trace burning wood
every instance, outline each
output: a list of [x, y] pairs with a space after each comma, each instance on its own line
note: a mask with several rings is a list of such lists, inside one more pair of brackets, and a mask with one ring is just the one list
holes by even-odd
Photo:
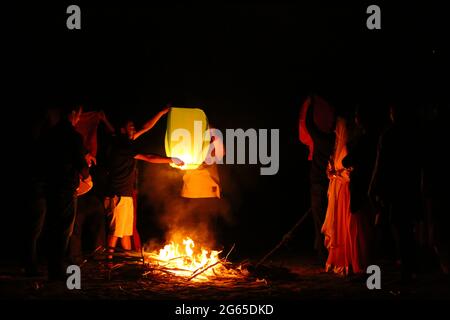
[[202, 282], [218, 280], [244, 280], [249, 274], [246, 268], [241, 265], [236, 266], [227, 260], [229, 253], [223, 258], [219, 258], [221, 251], [212, 250], [208, 250], [204, 248], [199, 249], [195, 247], [194, 241], [190, 238], [186, 237], [181, 244], [173, 241], [169, 244], [165, 245], [162, 250], [150, 252], [144, 252], [144, 262], [149, 270], [144, 275], [155, 273], [170, 275], [183, 278], [187, 281]]

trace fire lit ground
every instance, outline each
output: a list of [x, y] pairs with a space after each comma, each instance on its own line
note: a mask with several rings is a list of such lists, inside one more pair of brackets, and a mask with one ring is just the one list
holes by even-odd
[[[231, 300], [244, 302], [254, 300], [270, 301], [315, 300], [385, 300], [398, 301], [423, 299], [446, 300], [450, 298], [448, 278], [431, 271], [420, 274], [413, 284], [403, 285], [398, 281], [399, 273], [398, 266], [387, 263], [382, 266], [381, 290], [368, 290], [365, 279], [350, 277], [342, 277], [324, 272], [323, 267], [317, 264], [313, 258], [299, 256], [290, 250], [275, 255], [262, 266], [255, 268], [256, 261], [247, 259], [237, 262], [227, 261], [223, 255], [217, 257], [215, 252], [199, 254], [196, 261], [183, 249], [168, 245], [159, 252], [143, 252], [145, 264], [139, 255], [118, 257], [121, 261], [112, 267], [107, 267], [99, 254], [89, 257], [81, 267], [81, 290], [67, 290], [66, 284], [47, 282], [45, 278], [27, 278], [14, 267], [3, 266], [1, 270], [0, 283], [0, 299], [61, 300], [108, 300], [112, 299], [125, 300], [191, 300], [222, 301]], [[192, 243], [188, 240], [184, 243], [189, 247]]]

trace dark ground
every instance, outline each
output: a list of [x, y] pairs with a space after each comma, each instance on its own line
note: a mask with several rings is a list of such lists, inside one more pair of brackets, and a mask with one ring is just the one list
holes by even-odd
[[247, 279], [225, 284], [210, 284], [189, 282], [158, 276], [142, 276], [144, 270], [141, 264], [128, 263], [110, 272], [101, 261], [88, 261], [81, 268], [81, 290], [68, 290], [64, 283], [49, 282], [43, 278], [25, 278], [16, 266], [2, 266], [0, 273], [0, 299], [50, 300], [131, 300], [200, 300], [211, 301], [234, 300], [326, 300], [330, 299], [369, 300], [378, 299], [395, 301], [408, 299], [448, 300], [450, 296], [449, 278], [436, 272], [421, 273], [413, 283], [406, 285], [399, 282], [400, 273], [397, 267], [388, 263], [381, 265], [381, 290], [367, 290], [365, 280], [354, 277], [343, 277], [323, 272], [323, 268], [308, 257], [298, 257], [288, 254], [283, 257], [278, 257], [259, 268], [257, 272], [253, 271]]

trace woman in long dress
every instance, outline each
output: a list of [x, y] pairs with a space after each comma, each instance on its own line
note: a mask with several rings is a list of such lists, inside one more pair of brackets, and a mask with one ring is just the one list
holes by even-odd
[[328, 176], [330, 180], [328, 192], [328, 206], [325, 221], [322, 227], [322, 232], [325, 237], [325, 245], [328, 250], [328, 258], [326, 264], [326, 272], [331, 271], [338, 274], [347, 275], [352, 272], [355, 273], [360, 273], [365, 271], [365, 262], [362, 254], [364, 250], [361, 246], [362, 242], [357, 239], [362, 236], [363, 232], [359, 226], [358, 217], [352, 215], [350, 208], [350, 191], [349, 187], [350, 177], [350, 169], [345, 168], [342, 163], [348, 152], [347, 148], [348, 132], [345, 119], [338, 118], [336, 125], [336, 137], [335, 150], [330, 160], [328, 167]]

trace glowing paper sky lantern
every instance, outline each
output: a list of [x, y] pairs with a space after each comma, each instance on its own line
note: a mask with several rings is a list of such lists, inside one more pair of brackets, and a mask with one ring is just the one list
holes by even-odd
[[198, 168], [204, 161], [209, 150], [210, 136], [207, 117], [201, 109], [195, 108], [171, 108], [168, 114], [167, 126], [165, 138], [165, 148], [167, 157], [175, 157], [180, 159], [185, 163], [183, 167], [178, 167], [172, 163], [171, 166], [187, 170]]

